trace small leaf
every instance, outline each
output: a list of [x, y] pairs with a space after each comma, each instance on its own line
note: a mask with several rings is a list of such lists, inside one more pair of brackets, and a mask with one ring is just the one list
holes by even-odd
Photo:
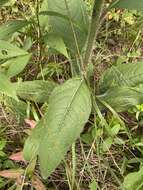
[[113, 143], [113, 138], [109, 137], [107, 139], [103, 141], [103, 152], [109, 151], [110, 148]]
[[90, 186], [90, 190], [97, 190], [97, 184], [95, 180], [90, 184], [89, 188]]
[[49, 47], [54, 49], [65, 56], [65, 57], [69, 58], [65, 44], [62, 38], [56, 34], [47, 34], [44, 38], [45, 40], [44, 41]]
[[14, 58], [11, 59], [5, 62], [2, 66], [6, 65], [8, 68], [6, 68], [5, 74], [10, 78], [17, 75], [18, 74], [23, 71], [26, 65], [27, 65], [31, 55], [30, 54], [26, 54], [28, 55], [21, 56]]
[[32, 186], [37, 190], [46, 190], [46, 188], [42, 182], [37, 176], [33, 176], [32, 181]]
[[25, 119], [26, 124], [28, 124], [32, 130], [33, 129], [36, 127], [36, 121], [34, 120]]
[[124, 179], [123, 186], [123, 190], [142, 190], [143, 186], [143, 182], [142, 184], [143, 178], [143, 168], [142, 168], [137, 172], [129, 173]]
[[23, 152], [18, 152], [13, 154], [8, 158], [14, 161], [18, 161], [18, 162], [22, 161], [25, 162], [24, 158], [23, 157]]

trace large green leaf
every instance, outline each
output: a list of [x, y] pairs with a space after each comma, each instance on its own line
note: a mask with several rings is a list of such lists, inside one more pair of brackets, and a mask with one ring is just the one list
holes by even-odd
[[118, 112], [121, 112], [127, 110], [132, 107], [143, 102], [143, 86], [141, 83], [139, 86], [135, 87], [119, 86], [121, 87], [112, 87], [103, 94], [96, 97], [101, 101], [105, 102], [111, 106], [112, 108]]
[[0, 59], [6, 59], [15, 57], [24, 55], [28, 54], [26, 51], [19, 48], [13, 45], [6, 41], [2, 40], [0, 40]]
[[9, 38], [14, 32], [16, 32], [22, 28], [29, 24], [29, 22], [25, 20], [15, 20], [11, 21], [8, 21], [8, 22], [1, 25], [0, 26], [0, 40], [5, 40]]
[[75, 141], [78, 137], [89, 117], [91, 110], [91, 102], [90, 93], [88, 88], [83, 80], [79, 79], [71, 79], [63, 84], [62, 86], [56, 87], [50, 97], [49, 102], [49, 107], [47, 112], [44, 117], [33, 131], [32, 135], [27, 139], [24, 149], [24, 155], [26, 159], [30, 160], [37, 154], [39, 148], [40, 167], [44, 178], [48, 177], [54, 170], [58, 165], [68, 150], [70, 145]]
[[129, 173], [124, 179], [123, 186], [123, 190], [142, 190], [143, 188], [143, 168], [142, 168], [137, 172]]
[[61, 161], [68, 150], [70, 145], [78, 138], [85, 124], [88, 120], [91, 110], [91, 102], [90, 93], [88, 88], [83, 80], [79, 79], [71, 79], [65, 83], [61, 86], [57, 87], [53, 92], [50, 98], [49, 103], [49, 107], [48, 112], [46, 116], [45, 125], [46, 125], [45, 134], [42, 139], [39, 149], [40, 169], [41, 167], [42, 176], [45, 178], [51, 174]]
[[[65, 19], [60, 17], [54, 16], [50, 16], [49, 19], [49, 24], [52, 26], [54, 34], [55, 33], [59, 35], [57, 36], [61, 36], [64, 41], [66, 45], [73, 53], [77, 53], [77, 45], [75, 41], [77, 41], [79, 48], [80, 52], [83, 47], [85, 43], [87, 37], [88, 29], [88, 17], [86, 13], [86, 9], [83, 0], [58, 0], [48, 0], [48, 10], [46, 11], [51, 11], [56, 12], [59, 14], [61, 14], [69, 18], [68, 20]], [[76, 40], [75, 40], [75, 36], [76, 36]], [[76, 25], [74, 24], [75, 22], [76, 24]]]
[[112, 7], [116, 8], [120, 8], [133, 9], [138, 10], [140, 10], [138, 11], [143, 10], [143, 0], [114, 0], [113, 5], [112, 3]]
[[110, 88], [112, 87], [119, 86], [123, 86], [134, 87], [139, 84], [142, 83], [143, 83], [143, 62], [136, 62], [138, 63], [126, 64], [122, 64], [117, 66], [113, 66], [105, 71], [102, 76], [99, 82], [99, 89], [100, 93], [105, 92]]
[[15, 99], [16, 100], [17, 100], [16, 91], [16, 84], [14, 87], [13, 85], [4, 74], [0, 73], [0, 93], [2, 93], [6, 95]]
[[57, 85], [54, 82], [38, 80], [33, 80], [35, 81], [30, 81], [20, 82], [18, 85], [16, 82], [17, 88], [17, 96], [24, 100], [27, 100], [35, 102], [42, 103], [47, 102], [51, 93], [55, 87]]
[[29, 54], [23, 56], [19, 56], [15, 58], [10, 59], [0, 66], [3, 68], [3, 69], [5, 73], [9, 78], [15, 76], [21, 72], [25, 67], [27, 65], [31, 55]]

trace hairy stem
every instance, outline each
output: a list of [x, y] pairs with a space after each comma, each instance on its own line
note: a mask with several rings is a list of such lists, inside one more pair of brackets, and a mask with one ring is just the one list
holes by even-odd
[[100, 25], [100, 19], [101, 15], [104, 2], [104, 0], [95, 0], [94, 2], [92, 15], [90, 28], [87, 41], [86, 49], [83, 61], [84, 61], [84, 66], [86, 71], [87, 69], [87, 67], [91, 59], [91, 57], [93, 49], [94, 43], [96, 39], [101, 23]]

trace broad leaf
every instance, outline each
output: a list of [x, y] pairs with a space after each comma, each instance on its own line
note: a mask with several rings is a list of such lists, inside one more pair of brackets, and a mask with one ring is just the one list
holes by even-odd
[[107, 102], [106, 103], [108, 104], [114, 109], [118, 112], [121, 112], [127, 110], [132, 107], [138, 105], [136, 104], [141, 104], [143, 101], [143, 85], [140, 85], [136, 87], [129, 87], [125, 86], [119, 87], [113, 87], [108, 90], [103, 94], [96, 97], [100, 100], [99, 101]]
[[113, 66], [105, 71], [102, 76], [99, 82], [99, 89], [100, 93], [106, 92], [109, 88], [117, 86], [121, 86], [136, 87], [134, 86], [141, 84], [139, 83], [143, 83], [143, 62], [137, 62], [139, 63], [126, 64], [122, 64], [117, 66]]
[[85, 124], [88, 120], [91, 110], [91, 102], [90, 93], [88, 88], [83, 80], [79, 79], [71, 79], [65, 83], [61, 86], [57, 87], [50, 96], [48, 112], [44, 118], [43, 122], [45, 126], [45, 132], [43, 137], [42, 137], [39, 149], [40, 167], [41, 168], [42, 176], [45, 178], [49, 176], [54, 170], [58, 165], [64, 157], [70, 146], [79, 136]]
[[15, 58], [10, 59], [0, 66], [3, 68], [4, 72], [7, 76], [7, 77], [11, 78], [11, 77], [15, 76], [21, 72], [22, 72], [26, 65], [27, 65], [31, 55], [29, 54], [23, 56], [19, 56]]
[[6, 95], [15, 99], [16, 100], [17, 100], [16, 91], [16, 84], [14, 87], [13, 85], [4, 74], [0, 73], [0, 93], [2, 93]]
[[0, 59], [6, 59], [15, 57], [24, 55], [28, 54], [27, 52], [13, 45], [6, 41], [0, 40]]
[[14, 21], [10, 21], [1, 25], [0, 26], [0, 40], [4, 40], [9, 38], [14, 32], [16, 32], [22, 28], [28, 25], [29, 23], [28, 21], [24, 20], [12, 20]]
[[[90, 94], [88, 89], [85, 83], [80, 79], [71, 79], [61, 86], [57, 87], [53, 92], [50, 98], [49, 102], [49, 107], [48, 111], [43, 118], [33, 130], [32, 134], [27, 140], [24, 147], [24, 157], [26, 160], [30, 160], [34, 158], [38, 153], [39, 149], [39, 154], [42, 174], [45, 177], [49, 176], [51, 173], [57, 166], [63, 158], [69, 147], [80, 134], [82, 130], [84, 125], [87, 121], [91, 110], [91, 103]], [[46, 151], [45, 149], [46, 146]]]
[[[53, 32], [55, 33], [63, 39], [66, 45], [73, 53], [77, 53], [77, 45], [79, 46], [79, 50], [81, 51], [85, 43], [87, 37], [88, 29], [88, 17], [86, 13], [86, 10], [84, 2], [81, 0], [69, 0], [71, 1], [65, 0], [49, 0], [48, 3], [48, 11], [51, 11], [56, 12], [65, 16], [68, 17], [68, 20], [65, 19], [60, 17], [54, 16], [50, 16], [49, 19], [49, 23], [52, 27], [53, 28]], [[78, 41], [76, 45], [76, 40]], [[77, 38], [75, 40], [75, 35], [76, 37]], [[75, 22], [76, 24], [76, 25], [74, 24]]]
[[62, 38], [59, 36], [55, 34], [47, 34], [44, 38], [45, 40], [44, 41], [49, 47], [54, 49], [65, 56], [65, 57], [69, 58], [65, 44]]
[[143, 188], [143, 168], [141, 168], [138, 172], [134, 172], [129, 174], [124, 178], [123, 189], [124, 190], [142, 190]]
[[38, 80], [33, 80], [35, 81], [27, 81], [14, 84], [15, 85], [17, 85], [17, 97], [18, 95], [21, 99], [41, 103], [47, 102], [52, 91], [55, 88], [56, 84], [54, 82]]
[[114, 0], [113, 4], [111, 4], [111, 7], [118, 8], [133, 9], [138, 10], [140, 10], [138, 11], [143, 10], [143, 0]]

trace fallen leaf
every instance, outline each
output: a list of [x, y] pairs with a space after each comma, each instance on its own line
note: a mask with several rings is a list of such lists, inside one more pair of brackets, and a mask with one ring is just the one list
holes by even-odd
[[11, 179], [15, 179], [19, 177], [23, 174], [24, 171], [21, 169], [17, 169], [13, 170], [15, 169], [9, 169], [11, 170], [6, 170], [0, 171], [0, 176], [3, 177]]
[[23, 152], [21, 151], [22, 152], [18, 152], [13, 154], [8, 158], [14, 161], [16, 161], [20, 162], [21, 161], [26, 162], [23, 157]]
[[33, 176], [32, 180], [31, 184], [32, 182], [33, 187], [37, 190], [46, 190], [46, 188], [42, 182], [37, 176]]
[[31, 129], [34, 129], [36, 126], [36, 121], [28, 119], [25, 119], [25, 123], [29, 125]]

